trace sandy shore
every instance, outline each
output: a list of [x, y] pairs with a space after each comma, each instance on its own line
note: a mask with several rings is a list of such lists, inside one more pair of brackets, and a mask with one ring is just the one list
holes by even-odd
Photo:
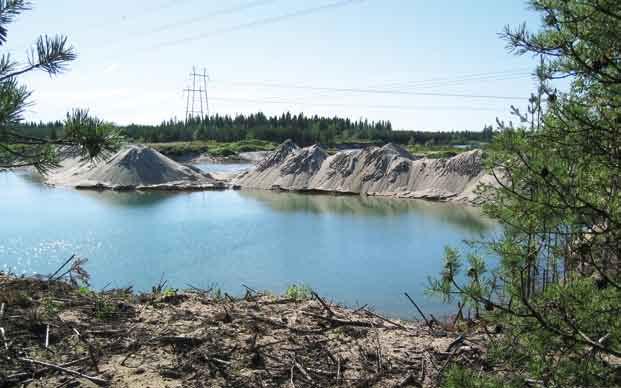
[[435, 386], [449, 359], [473, 367], [477, 366], [483, 349], [478, 345], [481, 335], [471, 330], [467, 333], [439, 323], [426, 324], [385, 318], [366, 308], [351, 309], [336, 305], [315, 294], [279, 297], [249, 289], [244, 297], [238, 298], [213, 290], [194, 289], [183, 292], [158, 285], [151, 293], [135, 294], [129, 289], [94, 292], [58, 278], [17, 278], [0, 273], [1, 345], [6, 347], [0, 354], [0, 384], [25, 387], [94, 386], [171, 388], [176, 387], [309, 387], [398, 387]]

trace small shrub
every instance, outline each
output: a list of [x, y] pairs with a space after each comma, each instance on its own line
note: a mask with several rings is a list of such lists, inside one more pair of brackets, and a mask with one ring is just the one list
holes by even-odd
[[105, 299], [101, 298], [95, 301], [95, 317], [100, 320], [109, 320], [113, 318], [118, 312], [116, 305], [108, 302]]
[[92, 292], [89, 288], [85, 286], [81, 286], [80, 288], [79, 286], [78, 293], [82, 296], [87, 296], [91, 295]]
[[512, 380], [505, 378], [487, 376], [459, 366], [452, 367], [446, 372], [442, 386], [444, 388], [513, 388], [524, 387], [524, 381]]
[[169, 298], [177, 296], [178, 289], [166, 288], [162, 293], [162, 297], [165, 298]]
[[311, 297], [311, 292], [312, 292], [311, 288], [306, 285], [300, 284], [293, 284], [288, 286], [286, 290], [285, 295], [289, 298], [297, 300], [302, 300], [307, 299]]
[[62, 305], [58, 302], [54, 301], [51, 297], [45, 297], [41, 299], [40, 308], [42, 317], [49, 319], [55, 316], [60, 312]]
[[223, 293], [221, 289], [219, 288], [214, 288], [211, 292], [212, 297], [217, 300], [219, 300], [223, 298]]

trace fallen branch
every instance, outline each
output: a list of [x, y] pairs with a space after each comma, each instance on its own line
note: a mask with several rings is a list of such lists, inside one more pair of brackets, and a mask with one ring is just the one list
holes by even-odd
[[295, 366], [309, 382], [313, 383], [314, 381], [310, 376], [308, 373], [300, 363], [299, 363], [294, 357], [293, 362]]
[[418, 387], [423, 387], [422, 383], [416, 378], [413, 373], [409, 373], [407, 376], [394, 386], [394, 388], [400, 388], [410, 386], [412, 385]]
[[400, 324], [382, 316], [365, 309], [364, 311], [368, 314], [383, 321], [391, 324], [401, 329], [406, 330], [412, 330]]
[[21, 361], [29, 363], [42, 366], [62, 372], [75, 376], [86, 379], [90, 381], [99, 386], [107, 386], [111, 383], [109, 381], [96, 377], [86, 375], [81, 373], [74, 370], [68, 369], [59, 365], [57, 365], [41, 361], [25, 358], [17, 358]]
[[161, 337], [156, 337], [151, 340], [156, 341], [164, 344], [173, 345], [187, 345], [196, 346], [202, 344], [206, 340], [202, 338], [184, 336], [159, 336]]
[[48, 278], [49, 282], [50, 281], [54, 280], [54, 277], [68, 264], [75, 258], [75, 254], [73, 254], [51, 275]]
[[330, 317], [335, 315], [331, 308], [328, 305], [318, 294], [313, 291], [311, 291], [311, 295], [318, 301], [327, 312]]
[[428, 327], [433, 331], [433, 326], [431, 322], [430, 322], [422, 311], [412, 298], [411, 298], [407, 292], [404, 292], [404, 294], [414, 306], [422, 317]]
[[[302, 314], [312, 317], [320, 319], [325, 320], [331, 323], [335, 326], [355, 326], [373, 328], [377, 326], [370, 322], [363, 321], [359, 321], [347, 320], [335, 318], [327, 317], [320, 315], [303, 311], [302, 310]], [[382, 327], [384, 326], [379, 326]]]

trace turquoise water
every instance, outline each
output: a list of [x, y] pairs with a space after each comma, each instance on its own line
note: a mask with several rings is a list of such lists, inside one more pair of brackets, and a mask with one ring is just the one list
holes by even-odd
[[224, 172], [229, 173], [234, 172], [238, 172], [253, 168], [254, 168], [254, 164], [242, 163], [224, 163], [220, 164], [208, 163], [199, 163], [194, 165], [206, 172]]
[[185, 288], [188, 284], [205, 288], [214, 285], [234, 294], [243, 294], [242, 283], [254, 288], [282, 292], [290, 283], [305, 283], [332, 300], [352, 306], [367, 304], [386, 314], [408, 318], [416, 316], [402, 293], [407, 290], [428, 311], [439, 313], [448, 309], [437, 301], [425, 297], [423, 292], [428, 276], [439, 273], [443, 249], [447, 244], [461, 246], [464, 239], [476, 239], [495, 230], [494, 225], [480, 216], [475, 209], [411, 200], [247, 191], [175, 193], [133, 193], [89, 192], [46, 187], [25, 174], [0, 173], [0, 270], [9, 270], [19, 273], [50, 273], [73, 253], [88, 258], [87, 270], [91, 273], [93, 286], [99, 288], [111, 282], [111, 287], [132, 285], [137, 289], [149, 289], [163, 277], [174, 287]]

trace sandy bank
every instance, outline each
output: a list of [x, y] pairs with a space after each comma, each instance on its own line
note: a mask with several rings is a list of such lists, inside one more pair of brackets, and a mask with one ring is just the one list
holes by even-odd
[[69, 157], [63, 160], [60, 168], [54, 170], [44, 178], [47, 184], [61, 186], [71, 186], [79, 189], [112, 190], [122, 191], [127, 190], [204, 190], [223, 189], [227, 187], [225, 183], [208, 174], [201, 172], [199, 169], [176, 162], [151, 148], [137, 145], [132, 145], [124, 148], [107, 160], [99, 163], [84, 161], [74, 157]]
[[314, 191], [358, 194], [478, 203], [481, 198], [474, 192], [480, 183], [490, 183], [494, 180], [484, 170], [482, 163], [482, 151], [478, 150], [468, 151], [447, 159], [436, 159], [416, 158], [401, 147], [393, 144], [388, 144], [381, 147], [372, 146], [361, 150], [347, 150], [331, 155], [317, 145], [301, 148], [289, 140], [282, 144], [266, 158], [258, 163], [256, 169], [241, 174], [232, 181], [243, 188], [262, 189], [278, 189], [292, 191]]

